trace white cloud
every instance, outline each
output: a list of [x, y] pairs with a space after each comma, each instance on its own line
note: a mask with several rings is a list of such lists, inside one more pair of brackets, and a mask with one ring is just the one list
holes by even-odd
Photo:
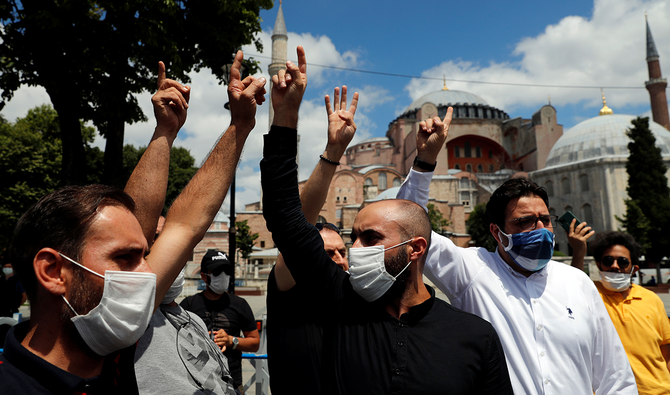
[[[485, 66], [462, 60], [448, 60], [422, 73], [422, 76], [440, 78], [443, 74], [452, 79], [512, 83], [581, 86], [630, 86], [644, 88], [644, 83], [648, 78], [646, 63], [646, 33], [644, 21], [644, 12], [649, 12], [649, 21], [658, 51], [662, 59], [670, 59], [670, 24], [665, 23], [670, 19], [670, 6], [667, 0], [641, 1], [595, 0], [593, 16], [589, 19], [577, 16], [566, 17], [554, 25], [550, 25], [539, 36], [523, 38], [516, 46], [513, 54], [522, 58], [517, 63], [491, 63]], [[600, 93], [595, 89], [577, 89], [512, 87], [503, 85], [488, 85], [447, 81], [449, 88], [478, 94], [493, 106], [510, 111], [520, 106], [539, 106], [547, 102], [548, 94], [555, 105], [575, 104], [583, 101], [588, 107], [601, 107]], [[616, 112], [617, 103], [637, 105], [649, 102], [648, 92], [644, 89], [605, 89], [608, 103]], [[414, 79], [405, 87], [413, 100], [434, 90], [434, 82]]]

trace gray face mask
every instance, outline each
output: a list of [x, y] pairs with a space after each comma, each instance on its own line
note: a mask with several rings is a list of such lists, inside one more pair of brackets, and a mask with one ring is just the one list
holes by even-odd
[[409, 266], [411, 261], [394, 277], [386, 271], [384, 252], [408, 243], [414, 239], [409, 240], [385, 249], [384, 246], [375, 246], [356, 248], [351, 248], [349, 256], [349, 265], [350, 281], [354, 290], [367, 301], [370, 302], [377, 300], [388, 291], [396, 280]]
[[13, 273], [13, 268], [4, 268], [2, 269], [5, 276], [11, 276]]
[[210, 290], [216, 294], [223, 294], [228, 288], [230, 281], [230, 276], [222, 272], [218, 275], [209, 274], [205, 274], [210, 277], [210, 282], [209, 286]]
[[104, 277], [64, 255], [59, 253], [64, 258], [87, 271], [105, 280], [102, 298], [99, 304], [84, 316], [78, 314], [62, 294], [62, 298], [75, 315], [71, 319], [79, 333], [88, 346], [98, 355], [105, 356], [113, 352], [127, 347], [138, 341], [146, 330], [153, 312], [156, 288], [156, 274], [148, 273], [106, 270]]

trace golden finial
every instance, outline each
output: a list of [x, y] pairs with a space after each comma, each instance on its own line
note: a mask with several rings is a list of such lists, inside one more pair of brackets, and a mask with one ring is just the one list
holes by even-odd
[[443, 86], [442, 90], [444, 91], [449, 90], [446, 83], [446, 75], [443, 75]]
[[606, 105], [606, 101], [603, 89], [601, 87], [601, 92], [603, 104], [603, 108], [600, 111], [599, 115], [612, 115], [613, 113], [612, 109], [611, 109]]

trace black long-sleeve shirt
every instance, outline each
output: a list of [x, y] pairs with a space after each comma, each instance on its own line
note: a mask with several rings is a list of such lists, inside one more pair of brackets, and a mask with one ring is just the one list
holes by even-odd
[[[323, 247], [323, 242], [316, 228], [307, 222], [302, 213], [297, 183], [296, 148], [296, 131], [292, 129], [273, 127], [265, 137], [264, 158], [261, 162], [261, 176], [263, 189], [264, 216], [274, 241], [283, 255], [286, 264], [304, 296], [318, 302], [324, 312], [321, 379], [324, 393], [340, 394], [508, 394], [512, 392], [503, 351], [496, 332], [490, 324], [477, 316], [461, 311], [434, 297], [434, 291], [428, 287], [431, 297], [397, 319], [386, 312], [381, 302], [368, 303], [353, 290], [346, 273], [333, 264]], [[311, 393], [310, 389], [300, 389], [300, 374], [295, 374], [296, 392]]]

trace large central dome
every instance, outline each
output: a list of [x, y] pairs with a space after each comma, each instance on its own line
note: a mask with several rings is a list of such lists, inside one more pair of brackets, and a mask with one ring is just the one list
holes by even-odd
[[406, 108], [405, 112], [416, 110], [420, 108], [425, 103], [429, 102], [434, 104], [437, 106], [441, 105], [446, 106], [459, 104], [466, 105], [473, 105], [488, 106], [488, 103], [480, 97], [472, 93], [454, 90], [442, 90], [427, 94], [414, 101], [411, 105]]
[[[546, 164], [546, 168], [602, 157], [629, 157], [629, 151], [627, 146], [632, 140], [624, 133], [632, 127], [631, 121], [637, 117], [630, 115], [617, 114], [599, 116], [589, 119], [578, 124], [566, 132], [555, 144], [549, 154]], [[670, 131], [655, 122], [650, 121], [649, 126], [656, 140], [656, 146], [660, 148], [662, 157], [670, 157]]]

